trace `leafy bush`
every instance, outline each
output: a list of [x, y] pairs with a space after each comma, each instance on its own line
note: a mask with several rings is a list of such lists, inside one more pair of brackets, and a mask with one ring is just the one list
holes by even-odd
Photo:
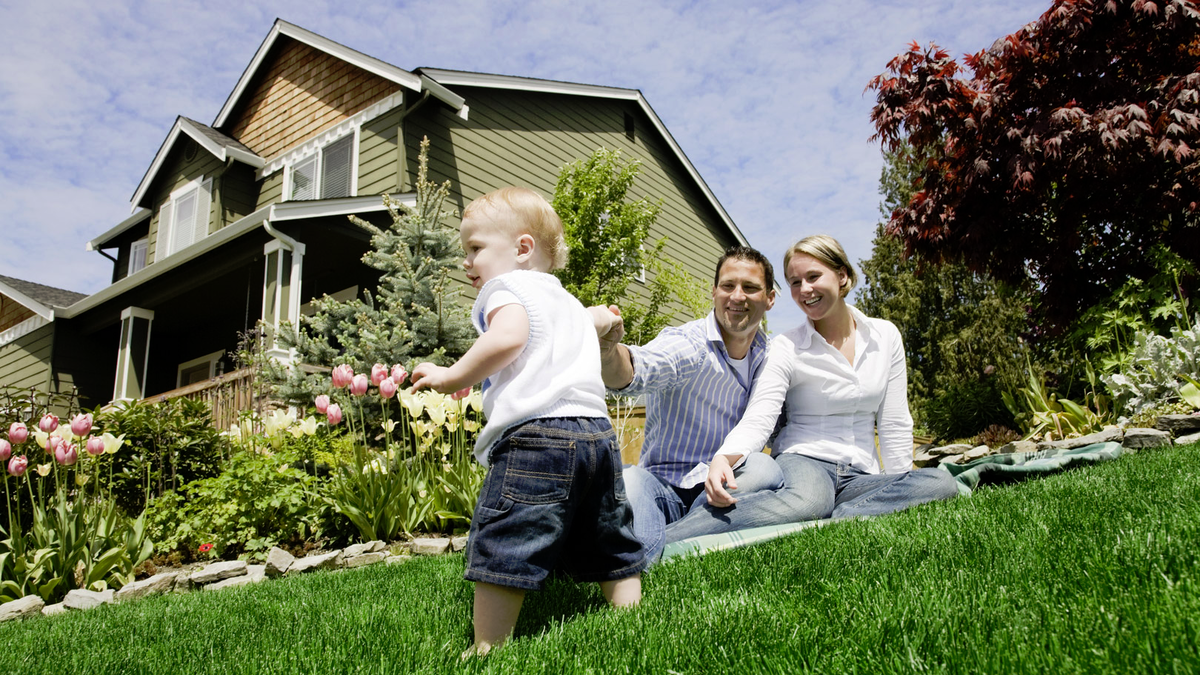
[[1200, 318], [1197, 314], [1195, 324], [1185, 329], [1173, 326], [1170, 338], [1146, 332], [1136, 332], [1129, 359], [1119, 372], [1101, 378], [1125, 416], [1123, 422], [1162, 404], [1179, 400], [1181, 391], [1191, 380], [1200, 379]]
[[1001, 393], [992, 378], [967, 381], [952, 385], [931, 400], [925, 405], [923, 419], [925, 425], [938, 439], [956, 439], [973, 437], [991, 425], [1015, 426], [1013, 415], [1004, 404]]
[[1016, 399], [1007, 392], [1002, 394], [1005, 405], [1027, 432], [1027, 438], [1041, 437], [1052, 440], [1075, 437], [1099, 431], [1110, 418], [1109, 399], [1096, 392], [1097, 375], [1088, 363], [1086, 371], [1090, 389], [1081, 405], [1047, 390], [1043, 377], [1035, 375], [1032, 364], [1027, 363], [1029, 385], [1019, 390]]
[[1014, 430], [1003, 425], [993, 424], [985, 429], [972, 440], [975, 445], [986, 445], [990, 448], [996, 448], [1021, 439], [1021, 434]]

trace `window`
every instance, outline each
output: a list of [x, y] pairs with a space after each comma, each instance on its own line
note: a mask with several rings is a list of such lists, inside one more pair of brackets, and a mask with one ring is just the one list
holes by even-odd
[[327, 199], [352, 196], [353, 188], [353, 161], [356, 135], [352, 133], [326, 145], [314, 154], [296, 163], [289, 168], [287, 174], [290, 183], [289, 200]]
[[173, 192], [168, 200], [159, 210], [158, 232], [156, 252], [156, 260], [173, 254], [203, 239], [208, 233], [211, 184], [211, 179], [197, 179]]
[[131, 245], [127, 271], [127, 276], [131, 275], [142, 269], [146, 266], [146, 261], [148, 249], [148, 236], [135, 241]]
[[179, 364], [177, 371], [177, 388], [211, 379], [223, 374], [224, 370], [223, 358], [226, 353], [222, 350]]

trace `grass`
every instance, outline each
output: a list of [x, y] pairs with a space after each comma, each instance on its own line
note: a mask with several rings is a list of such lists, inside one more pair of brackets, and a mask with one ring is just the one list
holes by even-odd
[[979, 672], [995, 673], [1200, 672], [1200, 445], [1128, 455], [1117, 461], [1008, 487], [980, 489], [971, 499], [927, 505], [900, 514], [817, 529], [748, 548], [665, 564], [646, 575], [644, 604], [634, 611], [610, 612], [596, 589], [559, 581], [529, 599], [514, 642], [486, 659], [460, 663], [457, 655], [470, 644], [470, 584], [461, 580], [461, 556], [417, 560], [405, 565], [316, 574], [214, 593], [162, 597], [75, 614], [0, 625], [0, 673], [108, 673], [577, 672], [614, 673]]

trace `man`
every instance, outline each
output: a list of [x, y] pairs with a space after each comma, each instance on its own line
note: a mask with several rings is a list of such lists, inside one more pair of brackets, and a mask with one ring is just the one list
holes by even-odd
[[[618, 316], [611, 329], [601, 335], [602, 374], [606, 387], [620, 395], [645, 397], [646, 419], [640, 463], [623, 469], [627, 496], [634, 513], [634, 533], [642, 542], [651, 561], [657, 559], [662, 551], [668, 526], [705, 501], [704, 484], [708, 461], [740, 419], [748, 403], [752, 386], [765, 359], [768, 342], [760, 327], [765, 314], [774, 304], [773, 270], [769, 261], [756, 249], [740, 246], [728, 248], [717, 263], [712, 293], [714, 308], [707, 317], [665, 330], [642, 348], [618, 343], [624, 332], [616, 306], [609, 308]], [[730, 494], [783, 488], [783, 474], [767, 454], [753, 453], [734, 473], [734, 480], [727, 483]]]

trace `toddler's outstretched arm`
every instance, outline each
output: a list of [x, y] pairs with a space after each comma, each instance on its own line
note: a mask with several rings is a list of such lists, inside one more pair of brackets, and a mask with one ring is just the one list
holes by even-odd
[[488, 318], [488, 328], [459, 361], [449, 367], [441, 367], [428, 362], [419, 364], [412, 372], [413, 392], [428, 387], [445, 395], [479, 383], [486, 377], [499, 371], [514, 361], [524, 349], [529, 335], [529, 320], [524, 307], [519, 304], [508, 304], [495, 309]]

